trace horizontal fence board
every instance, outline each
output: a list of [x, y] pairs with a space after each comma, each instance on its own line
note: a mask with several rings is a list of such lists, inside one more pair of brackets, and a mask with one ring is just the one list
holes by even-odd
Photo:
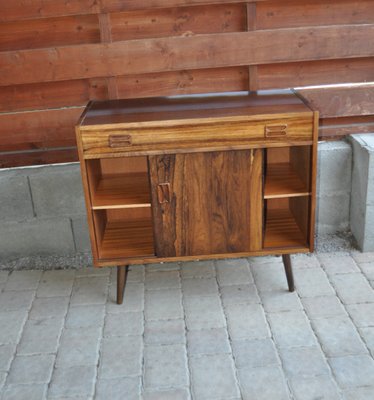
[[319, 140], [338, 140], [342, 139], [348, 135], [352, 134], [373, 133], [374, 131], [374, 115], [362, 117], [352, 117], [330, 118], [320, 119], [319, 136]]
[[86, 105], [89, 100], [103, 100], [108, 99], [107, 79], [103, 78], [91, 79], [85, 79], [69, 81], [53, 82], [18, 85], [1, 87], [0, 92], [0, 112], [8, 112], [32, 110], [73, 106], [81, 106]]
[[374, 2], [371, 0], [336, 0], [332, 1], [322, 0], [288, 0], [280, 1], [278, 0], [258, 2], [256, 9], [256, 29], [268, 29], [328, 25], [357, 24], [371, 24], [374, 20]]
[[65, 163], [78, 161], [78, 153], [76, 148], [67, 147], [69, 148], [48, 149], [26, 152], [0, 153], [0, 168], [5, 168], [25, 166], [35, 165], [39, 165], [55, 163]]
[[11, 151], [23, 149], [28, 150], [48, 147], [52, 147], [70, 146], [75, 145], [75, 134], [74, 129], [79, 117], [83, 111], [84, 107], [62, 109], [4, 114], [0, 114], [0, 152]]
[[118, 41], [136, 39], [175, 36], [182, 36], [196, 34], [246, 31], [246, 7], [242, 4], [223, 4], [225, 5], [185, 7], [154, 10], [150, 10], [130, 12], [111, 14], [111, 25], [112, 41]]
[[22, 49], [46, 48], [51, 47], [69, 45], [75, 45], [87, 43], [100, 43], [100, 31], [97, 15], [89, 15], [87, 16], [77, 16], [58, 18], [43, 19], [5, 23], [0, 23], [0, 51], [6, 51]]
[[288, 88], [317, 85], [321, 85], [347, 83], [374, 82], [374, 57], [370, 58], [366, 58], [316, 61], [277, 64], [261, 65], [257, 67], [258, 71], [258, 87], [261, 89], [269, 89]]
[[232, 67], [230, 68], [222, 68], [198, 70], [160, 73], [137, 75], [131, 75], [117, 78], [118, 92], [120, 98], [131, 98], [142, 97], [163, 96], [215, 92], [239, 91], [248, 90], [248, 68], [244, 67]]
[[369, 86], [357, 87], [322, 88], [318, 89], [299, 90], [299, 92], [312, 108], [316, 110], [319, 110], [321, 118], [330, 118], [369, 115], [374, 115], [374, 85]]
[[[88, 14], [106, 13], [126, 11], [176, 7], [200, 5], [215, 5], [231, 3], [239, 3], [239, 0], [99, 0], [101, 1], [93, 0], [22, 0], [5, 0], [0, 2], [0, 22], [53, 17]], [[247, 0], [248, 3], [255, 2], [256, 0]], [[257, 2], [262, 1], [267, 0], [257, 0]]]
[[125, 41], [106, 44], [63, 47], [55, 49], [40, 49], [0, 53], [0, 85], [5, 85], [64, 80], [103, 76], [111, 76], [192, 69], [302, 61], [347, 58], [367, 57], [374, 55], [374, 42], [366, 39], [374, 36], [374, 25], [345, 25], [341, 26], [275, 30], [199, 35], [191, 37], [174, 37]]

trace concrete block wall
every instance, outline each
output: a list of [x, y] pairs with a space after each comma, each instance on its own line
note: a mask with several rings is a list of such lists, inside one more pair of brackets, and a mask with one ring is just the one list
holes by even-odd
[[[9, 169], [0, 170], [0, 263], [8, 263], [20, 258], [29, 257], [25, 263], [37, 257], [59, 256], [67, 258], [90, 252], [90, 247], [79, 164], [71, 164]], [[317, 235], [327, 234], [347, 229], [349, 225], [349, 218], [351, 183], [351, 167], [352, 159], [351, 146], [344, 142], [319, 143], [317, 227]]]

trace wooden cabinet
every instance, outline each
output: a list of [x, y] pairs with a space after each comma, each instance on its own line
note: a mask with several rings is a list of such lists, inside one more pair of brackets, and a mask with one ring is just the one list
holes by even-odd
[[316, 156], [318, 113], [311, 111], [294, 93], [247, 93], [91, 102], [82, 116], [76, 129], [94, 261], [96, 266], [118, 266], [118, 302], [122, 301], [126, 265], [163, 261], [234, 257], [271, 254], [283, 254], [288, 279], [292, 289], [292, 274], [289, 253], [313, 251], [314, 230]]

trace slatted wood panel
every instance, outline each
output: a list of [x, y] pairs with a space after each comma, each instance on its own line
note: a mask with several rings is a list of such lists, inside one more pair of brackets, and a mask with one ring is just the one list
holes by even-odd
[[[0, 167], [76, 160], [74, 125], [82, 108], [91, 99], [132, 98], [196, 93], [288, 88], [349, 83], [369, 83], [374, 81], [374, 0], [254, 0], [250, 1], [228, 0], [57, 0], [13, 0], [0, 2]], [[355, 132], [369, 132], [374, 130], [373, 104], [374, 86], [368, 85], [357, 88], [346, 87], [300, 90], [301, 95], [321, 112], [320, 139], [336, 139]]]

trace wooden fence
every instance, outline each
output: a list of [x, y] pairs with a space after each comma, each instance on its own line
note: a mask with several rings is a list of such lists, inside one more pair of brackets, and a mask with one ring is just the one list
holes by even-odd
[[[374, 0], [262, 0], [241, 2], [234, 0], [13, 0], [0, 2], [0, 166], [5, 167], [71, 161], [77, 160], [74, 125], [88, 100], [211, 92], [272, 89], [340, 84], [336, 87], [300, 89], [301, 94], [307, 98], [313, 106], [321, 111], [320, 139], [336, 139], [355, 132], [374, 132], [374, 86], [366, 83], [374, 82]], [[346, 83], [362, 83], [357, 87], [339, 85]]]

